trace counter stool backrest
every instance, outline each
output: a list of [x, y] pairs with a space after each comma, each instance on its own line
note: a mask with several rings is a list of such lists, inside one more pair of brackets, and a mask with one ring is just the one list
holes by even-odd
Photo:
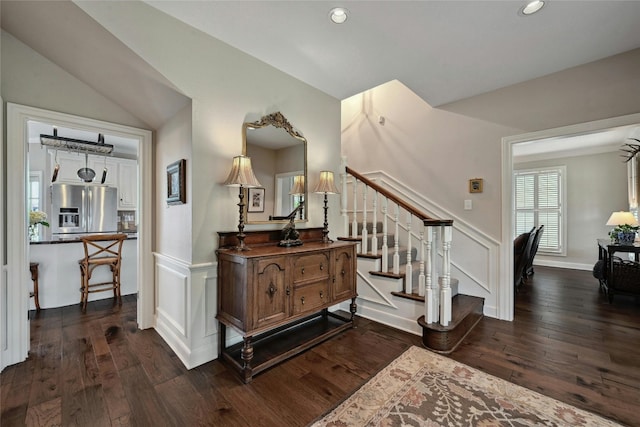
[[[83, 311], [86, 309], [89, 293], [113, 290], [115, 299], [121, 300], [120, 283], [120, 274], [123, 242], [127, 239], [127, 234], [111, 234], [89, 235], [81, 237], [84, 249], [84, 258], [79, 261], [81, 276], [81, 302]], [[112, 273], [112, 280], [98, 283], [90, 283], [91, 277], [94, 269], [100, 266], [108, 266]]]
[[107, 235], [89, 235], [81, 238], [84, 247], [85, 259], [88, 263], [90, 263], [97, 258], [111, 258], [116, 257], [121, 260], [122, 247], [125, 239], [126, 241], [127, 235], [125, 234], [111, 234]]

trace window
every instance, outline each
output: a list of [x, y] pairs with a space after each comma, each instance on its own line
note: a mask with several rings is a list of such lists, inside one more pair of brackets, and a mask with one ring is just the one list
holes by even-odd
[[[27, 199], [28, 207], [27, 205], [29, 211], [45, 211], [43, 204], [43, 188], [42, 190], [43, 184], [42, 171], [32, 171], [29, 175], [28, 200]], [[36, 233], [40, 233], [40, 227], [36, 227]]]
[[534, 227], [544, 225], [544, 231], [540, 239], [538, 252], [542, 253], [564, 255], [566, 250], [564, 243], [564, 205], [563, 200], [565, 167], [552, 167], [536, 170], [523, 170], [514, 172], [515, 210], [515, 235], [528, 232]]

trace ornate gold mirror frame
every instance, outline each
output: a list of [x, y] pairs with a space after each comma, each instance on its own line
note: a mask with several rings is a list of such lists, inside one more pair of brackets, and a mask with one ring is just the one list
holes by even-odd
[[296, 221], [308, 221], [306, 202], [308, 198], [307, 179], [307, 139], [289, 123], [282, 113], [278, 112], [264, 116], [256, 122], [245, 122], [242, 127], [243, 147], [243, 155], [251, 157], [253, 170], [258, 180], [264, 187], [258, 188], [251, 188], [247, 190], [246, 216], [248, 224], [275, 223], [288, 222], [291, 215], [295, 215]]

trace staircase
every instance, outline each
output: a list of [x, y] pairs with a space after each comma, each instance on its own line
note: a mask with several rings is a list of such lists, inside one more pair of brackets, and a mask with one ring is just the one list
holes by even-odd
[[[450, 276], [450, 252], [453, 220], [433, 219], [351, 168], [346, 167], [342, 182], [342, 212], [349, 235], [338, 239], [358, 242], [359, 303], [375, 312], [380, 311], [391, 319], [402, 318], [412, 318], [422, 332], [423, 344], [428, 348], [441, 353], [451, 353], [483, 316], [483, 298], [458, 294], [458, 280]], [[400, 217], [407, 219], [400, 223]]]

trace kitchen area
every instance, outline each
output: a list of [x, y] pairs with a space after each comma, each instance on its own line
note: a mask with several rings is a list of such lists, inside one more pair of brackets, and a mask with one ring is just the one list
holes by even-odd
[[[122, 263], [120, 271], [121, 292], [122, 296], [137, 293], [138, 248], [137, 243], [138, 217], [137, 213], [138, 187], [138, 141], [118, 136], [106, 135], [74, 129], [57, 127], [34, 121], [28, 121], [28, 170], [27, 201], [30, 217], [28, 254], [31, 265], [37, 262], [38, 296], [40, 308], [44, 309], [79, 304], [81, 297], [80, 287], [81, 277], [78, 261], [84, 257], [84, 249], [80, 237], [88, 235], [123, 233], [127, 235], [122, 248]], [[112, 274], [109, 268], [96, 268], [92, 276], [92, 281], [111, 281]], [[89, 301], [113, 298], [113, 292], [89, 293]], [[35, 309], [35, 298], [30, 299], [30, 309]]]

